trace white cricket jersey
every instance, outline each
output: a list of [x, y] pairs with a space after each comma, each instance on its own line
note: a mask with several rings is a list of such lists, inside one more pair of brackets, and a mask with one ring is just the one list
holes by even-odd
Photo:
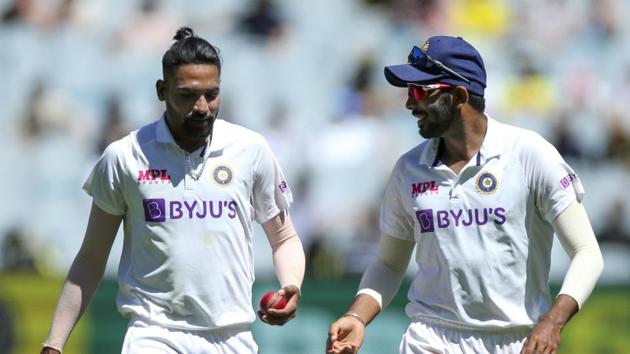
[[216, 119], [210, 149], [203, 148], [191, 154], [196, 174], [203, 164], [203, 154], [209, 154], [203, 174], [197, 182], [187, 174], [186, 152], [175, 143], [163, 116], [160, 120], [147, 125], [110, 145], [96, 165], [84, 186], [98, 207], [111, 214], [124, 216], [124, 244], [118, 272], [119, 291], [116, 304], [123, 315], [143, 318], [166, 327], [190, 330], [210, 330], [229, 327], [248, 327], [256, 319], [251, 304], [251, 289], [254, 279], [252, 239], [252, 221], [263, 223], [289, 207], [292, 197], [279, 165], [266, 141], [260, 134], [220, 119]]
[[497, 329], [502, 328], [531, 327], [549, 310], [551, 302], [548, 281], [551, 248], [554, 234], [551, 222], [576, 199], [581, 200], [584, 192], [580, 181], [553, 146], [534, 132], [500, 123], [488, 117], [487, 132], [479, 153], [456, 175], [436, 157], [440, 139], [427, 140], [402, 156], [395, 166], [387, 186], [380, 218], [382, 232], [395, 237], [417, 242], [416, 261], [419, 268], [408, 293], [409, 303], [406, 308], [407, 315], [412, 318], [430, 317], [443, 319], [457, 327]]

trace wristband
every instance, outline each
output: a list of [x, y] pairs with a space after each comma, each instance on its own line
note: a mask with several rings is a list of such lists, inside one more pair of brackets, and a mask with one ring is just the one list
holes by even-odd
[[365, 327], [367, 327], [367, 321], [360, 315], [354, 312], [347, 312], [341, 317], [353, 317], [360, 321], [364, 326]]

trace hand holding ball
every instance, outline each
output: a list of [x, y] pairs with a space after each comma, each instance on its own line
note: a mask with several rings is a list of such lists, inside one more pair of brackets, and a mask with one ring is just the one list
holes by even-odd
[[276, 291], [268, 291], [262, 296], [259, 304], [261, 312], [266, 313], [268, 309], [283, 309], [287, 303], [287, 299]]
[[277, 291], [267, 291], [261, 298], [259, 304], [259, 309], [257, 313], [261, 321], [271, 325], [276, 325], [281, 326], [295, 318], [300, 294], [300, 289], [295, 285], [288, 285]]

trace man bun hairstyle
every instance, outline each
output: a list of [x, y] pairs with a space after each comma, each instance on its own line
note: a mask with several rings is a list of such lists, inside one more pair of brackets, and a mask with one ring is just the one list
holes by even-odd
[[222, 61], [219, 53], [219, 49], [208, 42], [204, 39], [195, 35], [193, 30], [189, 27], [180, 27], [173, 38], [176, 42], [171, 45], [162, 58], [162, 67], [164, 78], [178, 66], [188, 64], [205, 64], [216, 65], [220, 75]]
[[173, 38], [174, 40], [178, 41], [188, 37], [192, 37], [195, 35], [194, 34], [193, 30], [189, 27], [180, 27]]

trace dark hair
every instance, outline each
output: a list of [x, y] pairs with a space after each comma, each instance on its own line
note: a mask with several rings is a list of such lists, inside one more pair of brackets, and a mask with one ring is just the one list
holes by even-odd
[[173, 38], [176, 42], [167, 50], [162, 59], [162, 68], [164, 77], [166, 78], [167, 73], [178, 66], [186, 64], [209, 64], [216, 65], [220, 75], [221, 71], [221, 58], [219, 54], [219, 49], [208, 42], [206, 40], [195, 35], [192, 29], [188, 27], [180, 27]]
[[485, 109], [485, 98], [482, 96], [474, 94], [470, 92], [469, 93], [469, 99], [468, 103], [469, 103], [471, 107], [480, 113], [484, 113]]

